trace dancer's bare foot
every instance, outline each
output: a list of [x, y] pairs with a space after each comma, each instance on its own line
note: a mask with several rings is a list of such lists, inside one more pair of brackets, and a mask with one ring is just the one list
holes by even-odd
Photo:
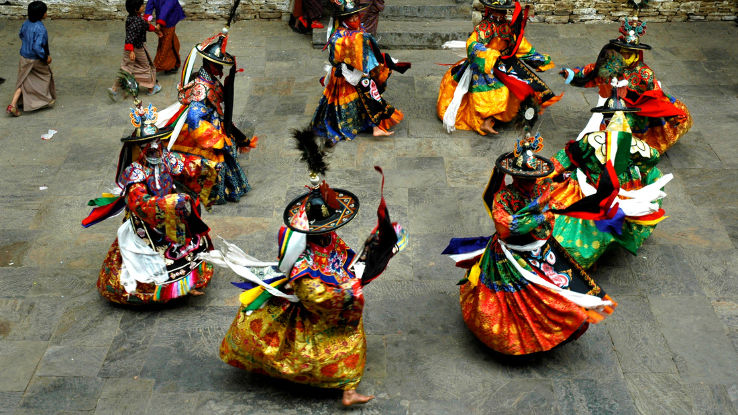
[[485, 119], [481, 127], [482, 130], [490, 134], [497, 135], [499, 131], [497, 131], [493, 128], [494, 122], [492, 117], [490, 117]]
[[360, 394], [354, 389], [344, 390], [342, 400], [342, 404], [348, 407], [357, 404], [362, 404], [366, 403], [371, 400], [375, 397], [372, 395], [368, 396]]
[[189, 294], [193, 296], [200, 296], [205, 294], [204, 292], [194, 288], [190, 290]]
[[395, 133], [392, 131], [387, 131], [379, 127], [376, 127], [376, 125], [373, 129], [373, 136], [377, 137], [378, 136], [390, 136]]

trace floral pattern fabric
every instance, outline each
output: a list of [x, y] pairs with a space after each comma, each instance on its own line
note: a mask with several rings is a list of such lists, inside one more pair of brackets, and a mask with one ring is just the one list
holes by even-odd
[[366, 341], [364, 333], [362, 316], [364, 299], [360, 280], [347, 268], [354, 254], [337, 235], [332, 234], [332, 241], [326, 248], [308, 242], [308, 248], [298, 260], [290, 275], [291, 291], [301, 300], [295, 304], [279, 297], [271, 297], [262, 308], [249, 313], [242, 305], [222, 342], [219, 355], [228, 364], [254, 372], [324, 388], [354, 389], [361, 379], [366, 361]]

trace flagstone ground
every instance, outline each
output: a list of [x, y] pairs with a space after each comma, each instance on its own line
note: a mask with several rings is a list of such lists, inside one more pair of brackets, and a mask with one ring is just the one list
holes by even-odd
[[[411, 71], [391, 77], [386, 98], [407, 115], [392, 137], [379, 139], [364, 135], [335, 147], [328, 176], [331, 185], [353, 190], [361, 199], [363, 208], [357, 220], [338, 233], [357, 248], [375, 221], [380, 179], [371, 166], [382, 165], [387, 177], [385, 194], [393, 220], [403, 222], [410, 234], [410, 247], [394, 259], [385, 274], [366, 288], [365, 326], [368, 338], [368, 364], [359, 391], [378, 396], [366, 406], [345, 411], [338, 406], [339, 393], [297, 386], [253, 375], [224, 364], [216, 355], [219, 343], [236, 312], [239, 291], [228, 283], [236, 277], [219, 269], [204, 296], [153, 309], [141, 310], [112, 306], [95, 291], [96, 276], [120, 221], [115, 218], [85, 230], [79, 224], [89, 211], [86, 201], [111, 188], [121, 137], [129, 132], [128, 103], [110, 103], [106, 94], [119, 65], [123, 40], [123, 22], [47, 20], [58, 98], [55, 108], [0, 120], [0, 414], [160, 414], [488, 414], [493, 413], [588, 414], [736, 414], [738, 402], [738, 185], [738, 110], [738, 28], [732, 23], [649, 24], [646, 58], [667, 90], [684, 101], [694, 116], [694, 128], [661, 160], [660, 169], [674, 174], [664, 206], [670, 218], [661, 223], [636, 257], [616, 249], [601, 261], [593, 276], [620, 304], [616, 312], [577, 341], [541, 356], [513, 359], [494, 354], [474, 338], [461, 321], [456, 283], [463, 273], [440, 253], [450, 237], [489, 235], [494, 229], [480, 198], [497, 155], [509, 149], [519, 133], [511, 129], [494, 138], [460, 130], [447, 136], [435, 114], [435, 99], [445, 65], [461, 58], [458, 50], [392, 50], [393, 57], [414, 62]], [[237, 78], [236, 113], [242, 126], [252, 125], [260, 139], [258, 148], [241, 159], [254, 190], [239, 203], [216, 207], [203, 215], [215, 240], [218, 234], [263, 260], [276, 257], [276, 234], [286, 202], [303, 190], [308, 178], [288, 131], [307, 125], [322, 91], [318, 81], [328, 54], [312, 47], [310, 37], [294, 34], [282, 22], [236, 22], [228, 46], [244, 70]], [[617, 25], [532, 25], [527, 28], [530, 41], [560, 65], [588, 64], [617, 29]], [[586, 124], [596, 92], [566, 87], [554, 71], [542, 76], [564, 98], [542, 115], [543, 155], [552, 156]], [[6, 47], [0, 67], [2, 102], [10, 102], [17, 69], [19, 21], [0, 21], [0, 41]], [[189, 46], [220, 29], [220, 22], [184, 22], [177, 26], [185, 55]], [[161, 76], [162, 92], [149, 99], [161, 109], [176, 100], [176, 76]], [[51, 128], [59, 132], [48, 142], [39, 137]], [[154, 54], [156, 42], [150, 34], [149, 51]]]

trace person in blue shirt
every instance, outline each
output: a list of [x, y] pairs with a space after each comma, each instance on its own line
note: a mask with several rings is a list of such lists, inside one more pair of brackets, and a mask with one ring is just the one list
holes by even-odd
[[175, 31], [175, 25], [186, 17], [178, 0], [148, 0], [143, 17], [147, 22], [152, 23], [155, 13], [156, 21], [156, 26], [161, 32], [155, 57], [153, 62], [157, 72], [162, 71], [167, 74], [176, 73], [181, 65], [180, 53], [180, 43]]
[[11, 104], [7, 107], [6, 112], [15, 117], [20, 116], [21, 112], [17, 107], [22, 105], [25, 111], [32, 111], [44, 107], [52, 106], [55, 102], [56, 94], [53, 76], [50, 66], [52, 60], [49, 50], [48, 33], [42, 21], [47, 15], [47, 5], [41, 1], [32, 1], [28, 6], [28, 18], [23, 24], [19, 33], [22, 43], [20, 51], [20, 58], [18, 75], [15, 92]]

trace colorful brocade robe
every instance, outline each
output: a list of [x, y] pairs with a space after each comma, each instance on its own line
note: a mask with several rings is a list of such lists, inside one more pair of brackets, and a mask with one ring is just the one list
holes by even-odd
[[[654, 71], [643, 62], [642, 51], [638, 51], [639, 58], [630, 66], [623, 69], [617, 77], [628, 81], [621, 96], [629, 107], [641, 109], [636, 113], [626, 113], [627, 120], [634, 135], [662, 154], [677, 142], [692, 126], [692, 117], [684, 103], [663, 91], [661, 84], [655, 77]], [[571, 85], [581, 87], [598, 87], [600, 97], [605, 98], [610, 97], [612, 87], [609, 79], [603, 79], [595, 73], [596, 64], [592, 63], [580, 68], [572, 68], [574, 73]]]
[[221, 344], [220, 355], [225, 362], [236, 367], [262, 374], [323, 388], [354, 389], [361, 380], [366, 360], [366, 344], [362, 317], [364, 300], [361, 282], [348, 267], [356, 254], [335, 234], [331, 233], [331, 243], [325, 247], [309, 242], [306, 249], [296, 262], [290, 274], [288, 291], [299, 298], [299, 302], [293, 303], [279, 297], [270, 297], [262, 308], [249, 312], [243, 304]]
[[546, 208], [555, 185], [549, 179], [541, 179], [527, 192], [523, 192], [514, 184], [503, 187], [495, 196], [490, 213], [498, 233], [488, 238], [461, 238], [457, 240], [475, 240], [484, 249], [476, 263], [461, 266], [469, 269], [460, 285], [460, 303], [463, 318], [468, 327], [481, 341], [494, 350], [503, 354], [518, 355], [547, 351], [570, 338], [580, 336], [590, 323], [597, 323], [613, 311], [611, 306], [598, 310], [585, 308], [550, 288], [531, 281], [523, 272], [530, 273], [561, 289], [597, 297], [604, 300], [612, 301], [586, 272], [577, 265], [555, 239], [550, 237], [555, 217]]
[[243, 170], [238, 161], [238, 149], [232, 138], [226, 133], [222, 124], [224, 114], [223, 105], [223, 87], [219, 81], [208, 73], [205, 69], [201, 68], [196, 77], [192, 82], [180, 88], [178, 99], [181, 104], [189, 107], [185, 124], [172, 149], [181, 153], [197, 155], [219, 164], [219, 176], [214, 191], [216, 204], [222, 204], [228, 201], [236, 202], [251, 189]]
[[[203, 288], [213, 275], [213, 266], [196, 258], [198, 253], [211, 249], [208, 228], [199, 217], [200, 199], [191, 195], [197, 193], [202, 200], [207, 200], [218, 173], [211, 163], [196, 156], [189, 156], [166, 152], [157, 171], [143, 162], [143, 158], [127, 167], [119, 179], [119, 185], [123, 188], [126, 205], [124, 225], [129, 221], [135, 238], [139, 238], [163, 259], [168, 277], [166, 281], [135, 284], [135, 291], [127, 290], [121, 280], [124, 264], [118, 237], [113, 243], [102, 266], [97, 284], [98, 289], [103, 297], [113, 302], [124, 304], [143, 304], [168, 301], [188, 294], [194, 288]], [[190, 193], [184, 193], [185, 187]]]
[[[565, 148], [558, 152], [553, 160], [557, 176], [566, 172], [567, 179], [559, 185], [556, 196], [560, 203], [569, 204], [583, 197], [579, 182], [583, 180], [592, 185], [597, 185], [607, 162], [607, 148], [613, 148], [611, 141], [617, 140], [616, 154], [610, 155], [621, 189], [628, 191], [634, 191], [653, 184], [663, 176], [660, 170], [656, 167], [660, 159], [659, 153], [629, 132], [619, 132], [603, 131], [588, 133], [577, 141], [570, 141]], [[557, 216], [553, 233], [554, 237], [583, 268], [590, 268], [612, 244], [618, 244], [634, 255], [655, 228], [656, 224], [665, 218], [662, 211], [648, 216], [625, 216], [617, 229], [600, 230], [595, 221], [565, 216]], [[661, 206], [661, 200], [656, 200], [655, 207]]]
[[442, 120], [453, 98], [456, 89], [465, 72], [470, 71], [471, 79], [456, 116], [455, 128], [463, 130], [473, 130], [482, 135], [488, 134], [480, 128], [485, 119], [490, 118], [503, 122], [509, 122], [514, 119], [523, 100], [531, 95], [537, 104], [546, 107], [560, 100], [548, 87], [528, 66], [540, 72], [548, 70], [554, 66], [549, 56], [537, 52], [524, 36], [514, 56], [505, 60], [501, 58], [516, 40], [508, 20], [498, 21], [488, 17], [476, 27], [466, 42], [467, 58], [458, 62], [446, 72], [441, 82], [437, 103], [437, 115]]
[[371, 35], [362, 30], [351, 30], [340, 26], [329, 40], [331, 70], [324, 80], [325, 88], [310, 125], [317, 135], [328, 138], [334, 144], [342, 140], [351, 140], [358, 134], [376, 127], [387, 130], [400, 122], [403, 118], [402, 112], [385, 101], [382, 95], [391, 71], [384, 63], [384, 55], [380, 53], [376, 42]]

